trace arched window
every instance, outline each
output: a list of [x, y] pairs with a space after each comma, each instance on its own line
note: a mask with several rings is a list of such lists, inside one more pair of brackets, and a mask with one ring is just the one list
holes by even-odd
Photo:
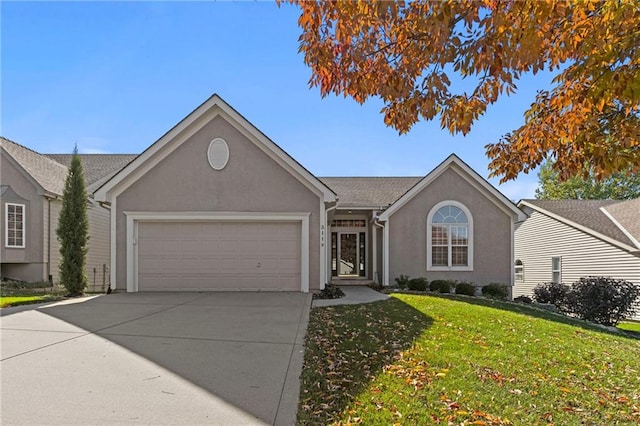
[[444, 201], [433, 207], [427, 217], [427, 270], [473, 270], [473, 223], [470, 211], [461, 203], [454, 201]]
[[515, 277], [515, 281], [519, 281], [520, 282], [524, 281], [524, 264], [521, 259], [517, 259], [515, 262], [514, 273]]

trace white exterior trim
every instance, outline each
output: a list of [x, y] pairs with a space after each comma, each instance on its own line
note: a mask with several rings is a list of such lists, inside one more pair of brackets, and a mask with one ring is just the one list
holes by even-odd
[[[5, 219], [4, 223], [5, 237], [5, 248], [12, 249], [22, 249], [26, 248], [26, 205], [21, 203], [5, 202]], [[22, 245], [9, 245], [9, 218], [8, 214], [9, 206], [21, 207], [22, 211]]]
[[324, 202], [336, 202], [336, 194], [312, 174], [303, 167], [218, 96], [214, 94], [180, 122], [115, 175], [95, 191], [95, 198], [100, 201], [110, 202], [156, 165], [217, 116], [222, 116], [233, 126], [264, 152], [272, 158], [309, 189], [320, 195]]
[[389, 286], [389, 227], [389, 223], [388, 221], [382, 225], [384, 225], [383, 232], [383, 272], [384, 276], [383, 285], [385, 286]]
[[319, 286], [322, 291], [325, 287], [325, 283], [327, 283], [327, 262], [326, 241], [328, 232], [327, 227], [328, 229], [326, 209], [323, 201], [320, 199], [320, 220], [319, 239], [320, 263], [319, 267], [320, 271], [320, 281]]
[[203, 221], [252, 222], [274, 221], [285, 222], [301, 222], [301, 292], [309, 292], [309, 267], [310, 259], [309, 240], [309, 213], [256, 212], [153, 212], [125, 211], [126, 221], [126, 236], [127, 280], [126, 287], [128, 292], [138, 292], [137, 257], [137, 231], [139, 222], [170, 222]]
[[117, 228], [117, 205], [115, 197], [110, 207], [110, 274], [110, 287], [112, 290], [116, 290], [116, 283], [117, 277], [116, 272], [117, 258], [116, 260], [117, 252], [116, 248], [117, 244], [116, 242]]
[[[463, 204], [454, 200], [446, 200], [438, 203], [430, 210], [427, 216], [426, 229], [427, 227], [426, 248], [427, 261], [426, 270], [429, 271], [473, 271], [473, 235], [474, 231], [473, 222], [473, 217], [469, 209]], [[431, 252], [432, 228], [431, 224], [434, 214], [442, 207], [446, 206], [451, 205], [460, 208], [467, 216], [468, 238], [467, 242], [468, 254], [468, 266], [433, 266], [430, 254]], [[451, 256], [451, 251], [448, 251], [449, 261]], [[513, 227], [513, 221], [511, 221], [512, 225]]]
[[638, 248], [630, 246], [605, 235], [563, 217], [526, 201], [522, 201], [518, 204], [530, 208], [556, 220], [560, 222], [568, 225], [585, 233], [593, 236], [599, 239], [621, 248], [629, 252], [636, 252]]
[[617, 221], [614, 216], [609, 213], [606, 209], [606, 207], [600, 207], [600, 209], [629, 239], [639, 250], [640, 248], [640, 243], [632, 234], [628, 232], [628, 230]]
[[377, 253], [377, 227], [375, 223], [375, 217], [371, 220], [372, 246], [372, 272], [373, 276], [372, 278], [375, 283], [379, 284], [380, 279], [379, 278], [378, 270]]
[[510, 284], [512, 288], [515, 284], [515, 229], [515, 225], [513, 221], [511, 221], [510, 226], [510, 253], [511, 265]]
[[450, 166], [455, 165], [465, 172], [467, 176], [458, 173], [469, 182], [482, 188], [493, 197], [486, 197], [503, 210], [506, 210], [517, 216], [517, 221], [522, 221], [526, 219], [526, 215], [513, 203], [505, 196], [459, 158], [454, 154], [452, 154], [441, 163], [421, 180], [402, 196], [380, 215], [380, 220], [386, 220], [423, 190], [445, 171], [450, 168], [456, 170]]
[[[228, 163], [230, 156], [229, 146], [225, 140], [221, 138], [214, 138], [210, 143], [207, 152], [207, 159], [209, 163], [213, 170], [219, 171], [224, 169]], [[214, 148], [218, 145], [222, 147], [222, 151], [217, 153], [215, 152]], [[215, 154], [222, 154], [222, 157], [218, 158], [215, 157]]]

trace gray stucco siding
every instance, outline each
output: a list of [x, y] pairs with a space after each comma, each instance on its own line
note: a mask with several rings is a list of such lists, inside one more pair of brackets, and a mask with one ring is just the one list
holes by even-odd
[[[404, 274], [414, 277], [424, 276], [430, 280], [439, 279], [447, 279], [471, 281], [480, 286], [493, 282], [511, 283], [512, 270], [511, 263], [511, 225], [513, 218], [487, 198], [488, 194], [482, 192], [466, 180], [456, 171], [448, 169], [439, 176], [389, 218], [389, 280], [392, 284], [395, 277]], [[427, 217], [431, 209], [437, 204], [446, 200], [452, 200], [464, 204], [473, 216], [473, 271], [427, 271]]]
[[[43, 225], [43, 207], [44, 197], [38, 193], [37, 189], [32, 182], [5, 157], [6, 153], [2, 153], [0, 168], [0, 179], [4, 185], [9, 185], [13, 191], [23, 199], [7, 199], [6, 195], [1, 201], [0, 212], [1, 227], [0, 238], [0, 255], [3, 263], [36, 263], [41, 265], [30, 269], [29, 280], [40, 280], [45, 278], [43, 271], [36, 274], [32, 271], [38, 268], [42, 271], [42, 263], [44, 262], [43, 241], [44, 230]], [[24, 248], [5, 248], [5, 206], [6, 202], [25, 204], [25, 232], [26, 236]], [[39, 276], [34, 279], [35, 275]]]
[[[126, 224], [125, 211], [165, 212], [286, 212], [309, 213], [309, 290], [319, 289], [320, 217], [320, 196], [308, 188], [219, 115], [204, 126], [118, 196], [116, 202], [116, 242], [117, 246], [116, 265], [116, 289], [126, 289]], [[208, 161], [207, 152], [210, 142], [215, 138], [223, 138], [229, 146], [229, 161], [224, 169], [217, 171], [212, 169]]]

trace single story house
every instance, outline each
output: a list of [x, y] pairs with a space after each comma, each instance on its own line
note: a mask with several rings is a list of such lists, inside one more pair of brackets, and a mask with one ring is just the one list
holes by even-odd
[[319, 291], [332, 279], [374, 281], [389, 285], [400, 274], [469, 281], [482, 285], [492, 282], [513, 283], [514, 228], [525, 216], [521, 210], [454, 154], [424, 177], [396, 178], [318, 178], [301, 165], [222, 99], [215, 94], [94, 191], [95, 200], [111, 211], [109, 231], [111, 287], [120, 291], [194, 290]]
[[[0, 138], [0, 242], [0, 277], [32, 282], [47, 281], [58, 283], [59, 245], [56, 234], [59, 213], [62, 205], [61, 200], [71, 155], [43, 155], [5, 138]], [[89, 280], [89, 290], [100, 290], [109, 285], [110, 253], [108, 231], [110, 221], [108, 212], [90, 199], [88, 203], [89, 229], [89, 248], [87, 256], [86, 274]], [[108, 178], [136, 156], [129, 155], [82, 155], [81, 159], [83, 163], [88, 193], [92, 192], [103, 180]]]
[[626, 201], [602, 200], [522, 200], [518, 205], [529, 217], [515, 230], [515, 275], [514, 296], [525, 295], [531, 296], [535, 285], [546, 282], [553, 282], [570, 284], [585, 276], [608, 276], [629, 281], [640, 286], [640, 198]]

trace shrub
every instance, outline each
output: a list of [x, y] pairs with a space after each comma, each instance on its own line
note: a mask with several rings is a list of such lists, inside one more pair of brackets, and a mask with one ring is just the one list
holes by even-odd
[[533, 291], [535, 301], [539, 303], [550, 303], [560, 307], [565, 304], [567, 295], [569, 288], [567, 285], [560, 283], [547, 282], [545, 283], [541, 283], [536, 286]]
[[637, 308], [636, 302], [640, 296], [640, 287], [628, 281], [607, 277], [582, 277], [577, 282], [573, 283], [567, 295], [566, 302], [566, 310], [582, 319], [609, 326], [614, 326], [623, 319], [634, 314]]
[[475, 296], [475, 286], [473, 283], [465, 282], [461, 282], [456, 284], [455, 289], [455, 293], [457, 294], [461, 294], [471, 296]]
[[451, 281], [447, 280], [436, 280], [432, 281], [429, 287], [430, 291], [444, 293], [449, 293], [451, 292], [451, 288], [455, 286], [455, 283]]
[[522, 295], [512, 299], [516, 302], [526, 304], [531, 304], [533, 300], [529, 297], [524, 295]]
[[423, 277], [419, 277], [421, 278], [414, 278], [409, 280], [408, 282], [408, 286], [409, 290], [420, 291], [426, 291], [428, 283], [427, 279]]
[[333, 284], [327, 284], [324, 289], [320, 291], [320, 293], [312, 295], [314, 299], [337, 299], [345, 296], [344, 292], [340, 288]]
[[501, 283], [491, 283], [482, 287], [482, 295], [486, 297], [502, 300], [507, 300], [508, 296], [508, 285]]
[[433, 292], [434, 292], [438, 291], [440, 284], [443, 280], [434, 280], [430, 282], [429, 286], [429, 290]]
[[404, 289], [407, 288], [409, 281], [409, 277], [408, 275], [400, 274], [400, 276], [394, 279], [400, 289]]

